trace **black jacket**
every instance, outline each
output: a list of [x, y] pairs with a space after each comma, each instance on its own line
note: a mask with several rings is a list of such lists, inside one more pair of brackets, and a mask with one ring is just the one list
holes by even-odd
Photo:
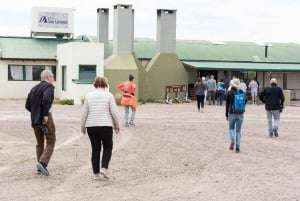
[[266, 87], [259, 95], [260, 100], [264, 103], [265, 103], [265, 109], [268, 110], [279, 110], [283, 108], [283, 106], [285, 98], [283, 94], [283, 92], [281, 88], [276, 85], [278, 84], [272, 83], [270, 87]]
[[[234, 101], [234, 97], [237, 93], [237, 89], [233, 87], [227, 92], [226, 97], [226, 109], [225, 116], [228, 117], [228, 114], [233, 114], [233, 110], [232, 108]], [[243, 91], [239, 89], [239, 93], [244, 93]], [[247, 103], [247, 99], [246, 98], [245, 103]]]
[[32, 126], [42, 124], [42, 123], [44, 116], [48, 116], [49, 111], [53, 102], [54, 96], [54, 86], [51, 84], [45, 81], [41, 81], [40, 83], [33, 87], [27, 97], [25, 107], [30, 113], [31, 111], [31, 120]]

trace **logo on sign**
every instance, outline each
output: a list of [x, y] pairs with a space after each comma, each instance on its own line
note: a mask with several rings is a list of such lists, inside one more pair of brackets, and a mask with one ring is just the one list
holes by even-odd
[[39, 25], [40, 27], [57, 28], [68, 28], [68, 14], [66, 13], [48, 12], [41, 12], [43, 13], [39, 13]]

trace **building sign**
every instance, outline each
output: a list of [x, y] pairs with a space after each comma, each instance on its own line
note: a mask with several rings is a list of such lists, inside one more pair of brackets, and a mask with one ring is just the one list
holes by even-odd
[[50, 12], [39, 12], [38, 15], [38, 25], [39, 27], [54, 28], [68, 28], [69, 21], [68, 20], [68, 13]]

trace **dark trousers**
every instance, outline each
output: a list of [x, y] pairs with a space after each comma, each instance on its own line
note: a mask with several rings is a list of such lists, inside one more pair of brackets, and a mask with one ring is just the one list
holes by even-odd
[[101, 146], [103, 146], [103, 151], [101, 163], [101, 168], [108, 168], [112, 153], [113, 145], [113, 138], [112, 140], [113, 131], [112, 127], [107, 127], [103, 126], [105, 127], [87, 127], [87, 132], [91, 143], [92, 151], [92, 155], [91, 159], [93, 171], [94, 175], [99, 173], [100, 165], [100, 160]]
[[215, 91], [208, 91], [207, 94], [209, 102], [209, 105], [211, 105], [211, 100], [213, 103], [214, 106], [215, 104], [215, 97], [216, 99], [215, 94], [216, 94]]
[[202, 95], [198, 96], [197, 94], [196, 98], [197, 96], [197, 107], [199, 111], [200, 107], [200, 103], [201, 104], [201, 108], [204, 108], [204, 101], [205, 95]]
[[[55, 126], [52, 115], [49, 112], [47, 124], [43, 125], [43, 126], [47, 127], [47, 128], [49, 132], [48, 134], [44, 135], [42, 131], [42, 125], [34, 125], [33, 128], [36, 138], [37, 143], [36, 146], [36, 151], [37, 161], [46, 164], [47, 166], [49, 162], [52, 155], [54, 151], [55, 143], [56, 139], [55, 130]], [[45, 139], [46, 141], [46, 147], [45, 144]]]

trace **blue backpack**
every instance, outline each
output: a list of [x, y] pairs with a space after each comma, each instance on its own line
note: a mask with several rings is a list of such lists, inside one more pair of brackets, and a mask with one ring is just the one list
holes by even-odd
[[234, 96], [234, 102], [232, 108], [234, 114], [243, 114], [245, 111], [246, 98], [246, 94], [242, 92], [241, 94], [238, 89], [237, 92]]

